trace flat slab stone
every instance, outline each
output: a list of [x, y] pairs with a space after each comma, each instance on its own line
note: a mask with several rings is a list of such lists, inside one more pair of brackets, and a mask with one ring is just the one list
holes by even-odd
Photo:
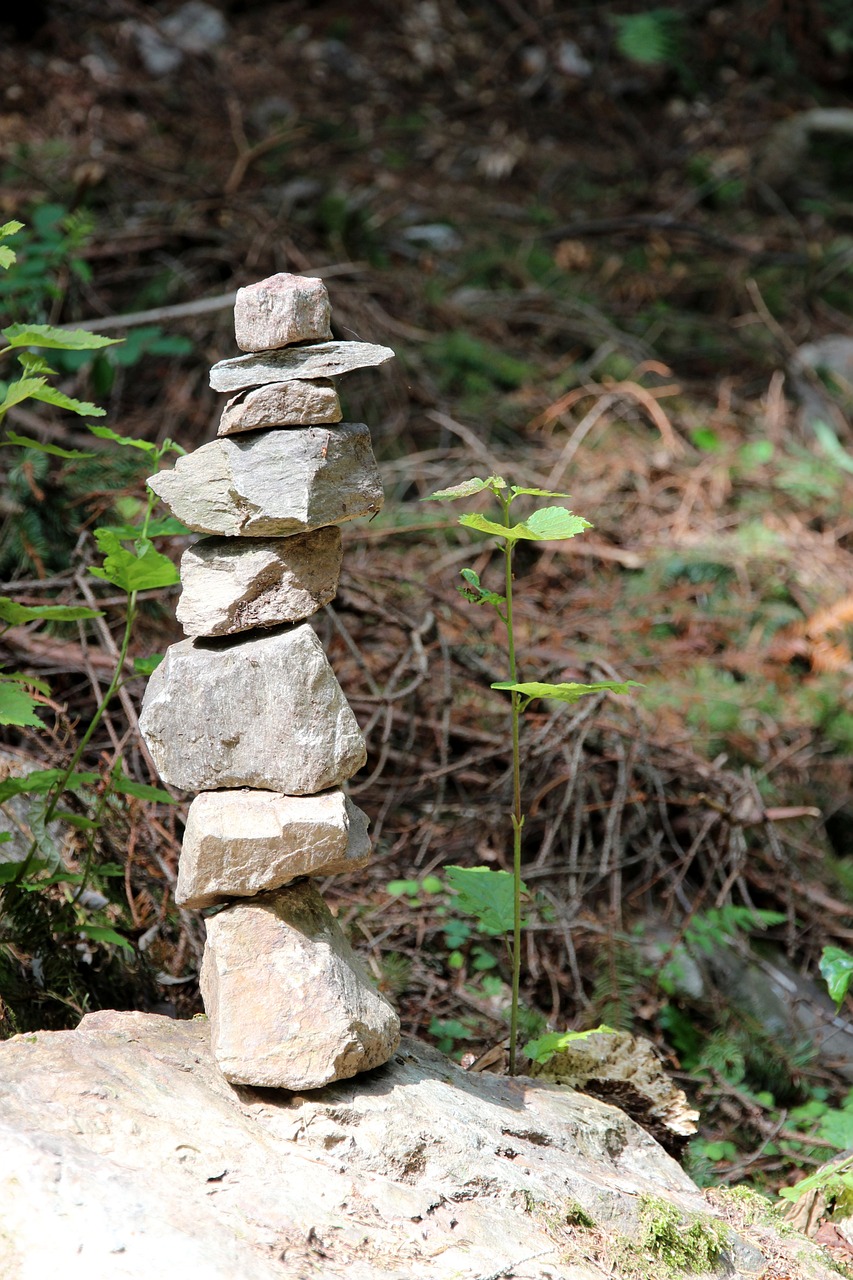
[[247, 431], [275, 427], [308, 425], [340, 422], [342, 415], [340, 401], [331, 383], [296, 379], [288, 382], [273, 383], [258, 387], [228, 401], [222, 414], [217, 432], [218, 436], [226, 436]]
[[210, 386], [216, 391], [231, 392], [268, 383], [302, 379], [308, 380], [335, 377], [359, 368], [377, 366], [394, 357], [394, 350], [383, 346], [351, 341], [331, 341], [302, 347], [286, 348], [264, 354], [250, 354], [218, 362], [210, 370]]
[[217, 537], [204, 538], [184, 552], [181, 562], [182, 591], [175, 613], [187, 635], [214, 637], [304, 620], [334, 598], [338, 584], [342, 558], [341, 536], [338, 526], [327, 526], [309, 533], [283, 538], [250, 539]]
[[318, 795], [294, 797], [268, 791], [248, 790], [204, 792], [196, 797], [189, 808], [181, 852], [175, 902], [198, 910], [233, 897], [247, 897], [279, 888], [300, 876], [324, 876], [354, 870], [367, 864], [371, 851], [367, 816], [338, 788]]
[[196, 532], [246, 537], [287, 536], [377, 513], [382, 507], [383, 492], [366, 425], [343, 423], [334, 427], [317, 426], [286, 431], [258, 432], [239, 437], [215, 440], [178, 459], [172, 470], [164, 470], [149, 479], [148, 484], [176, 517]]
[[207, 938], [200, 978], [202, 994], [211, 1025], [211, 1044], [215, 1058], [226, 1079], [233, 1083], [296, 1090], [316, 1088], [386, 1063], [399, 1044], [400, 1021], [390, 1004], [374, 989], [333, 916], [312, 884], [304, 881], [249, 903], [236, 903], [207, 920]]
[[167, 783], [188, 791], [249, 787], [296, 795], [313, 794], [341, 784], [365, 764], [366, 748], [358, 725], [311, 625], [304, 623], [294, 628], [230, 642], [188, 639], [170, 647], [162, 663], [150, 677], [143, 701], [140, 728], [159, 773]]
[[325, 284], [321, 279], [288, 273], [279, 273], [249, 286], [238, 289], [234, 309], [236, 342], [243, 352], [258, 352], [283, 347], [291, 343], [330, 338], [330, 305]]

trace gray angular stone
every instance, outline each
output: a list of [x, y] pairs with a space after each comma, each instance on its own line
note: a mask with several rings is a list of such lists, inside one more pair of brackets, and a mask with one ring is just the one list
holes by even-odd
[[392, 358], [395, 354], [392, 349], [379, 345], [350, 341], [332, 341], [302, 347], [286, 348], [264, 354], [250, 354], [218, 362], [210, 370], [210, 387], [221, 392], [233, 392], [268, 383], [302, 379], [309, 380], [334, 377], [359, 368], [377, 366]]
[[362, 424], [343, 423], [335, 427], [316, 427], [253, 433], [244, 437], [217, 439], [178, 459], [174, 468], [151, 477], [148, 483], [173, 514], [194, 531], [229, 536], [286, 536], [374, 514], [381, 509], [383, 498], [381, 482], [371, 447], [369, 430]]
[[340, 401], [331, 383], [320, 381], [293, 380], [288, 382], [267, 384], [237, 396], [228, 401], [222, 413], [217, 434], [221, 437], [248, 431], [276, 427], [309, 425], [340, 422], [342, 415]]
[[338, 526], [327, 526], [309, 533], [283, 538], [251, 539], [214, 537], [204, 538], [184, 552], [181, 563], [182, 592], [175, 613], [187, 635], [214, 637], [304, 620], [335, 597], [342, 559], [341, 536]]
[[148, 682], [139, 726], [164, 781], [187, 791], [250, 787], [296, 795], [313, 794], [341, 784], [365, 763], [366, 751], [362, 734], [313, 629], [306, 623], [291, 629], [229, 642], [188, 639], [172, 646]]
[[280, 273], [238, 290], [234, 309], [236, 342], [243, 352], [260, 352], [284, 347], [292, 343], [331, 338], [330, 305], [326, 288], [321, 279], [288, 273]]
[[268, 791], [250, 790], [204, 792], [196, 797], [189, 808], [181, 852], [175, 902], [198, 910], [232, 897], [249, 897], [281, 887], [299, 876], [328, 876], [366, 866], [371, 852], [367, 816], [338, 788], [318, 795], [293, 797]]
[[393, 1008], [372, 986], [333, 916], [312, 884], [302, 882], [251, 902], [234, 904], [207, 920], [207, 938], [200, 978], [202, 994], [211, 1025], [211, 1043], [215, 1059], [226, 1078], [232, 1083], [296, 1090], [316, 1088], [386, 1063], [399, 1043], [400, 1022]]

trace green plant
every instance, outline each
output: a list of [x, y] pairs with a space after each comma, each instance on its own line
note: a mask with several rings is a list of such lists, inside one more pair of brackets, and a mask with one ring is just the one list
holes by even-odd
[[500, 507], [501, 524], [475, 512], [459, 516], [459, 523], [494, 540], [504, 557], [504, 594], [484, 588], [476, 571], [463, 568], [461, 594], [472, 603], [493, 609], [506, 631], [509, 680], [493, 683], [491, 687], [509, 693], [510, 701], [513, 796], [511, 819], [513, 834], [513, 872], [498, 871], [485, 867], [447, 867], [448, 881], [459, 897], [460, 905], [477, 919], [483, 932], [493, 936], [513, 936], [508, 945], [512, 974], [509, 1069], [515, 1075], [518, 1029], [522, 918], [521, 901], [527, 891], [522, 879], [522, 833], [525, 820], [521, 791], [520, 724], [523, 713], [534, 699], [542, 698], [572, 704], [584, 696], [605, 691], [622, 693], [638, 683], [609, 681], [586, 684], [519, 681], [513, 611], [513, 551], [520, 541], [539, 543], [569, 539], [591, 527], [587, 521], [560, 506], [542, 507], [513, 525], [510, 507], [520, 497], [568, 497], [563, 493], [512, 485], [495, 474], [484, 479], [473, 478], [429, 496], [432, 500], [453, 501], [488, 492]]

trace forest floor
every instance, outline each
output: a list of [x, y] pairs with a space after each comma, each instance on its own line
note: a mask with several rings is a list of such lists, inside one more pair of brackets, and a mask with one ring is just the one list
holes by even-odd
[[[853, 659], [853, 459], [850, 429], [838, 402], [819, 436], [802, 421], [789, 370], [799, 344], [852, 329], [853, 185], [843, 139], [816, 140], [794, 157], [773, 130], [798, 112], [850, 103], [850, 57], [780, 3], [685, 5], [682, 35], [652, 64], [619, 53], [617, 18], [643, 5], [391, 3], [242, 4], [223, 9], [227, 38], [158, 75], [144, 62], [145, 34], [178, 5], [55, 0], [38, 29], [0, 40], [0, 220], [20, 217], [23, 272], [0, 283], [0, 307], [9, 318], [101, 326], [122, 315], [127, 342], [62, 383], [106, 406], [114, 430], [193, 448], [212, 437], [221, 405], [207, 384], [207, 365], [236, 352], [226, 293], [279, 270], [324, 275], [337, 336], [393, 345], [398, 359], [343, 383], [345, 417], [369, 423], [386, 485], [385, 511], [368, 525], [347, 527], [341, 594], [317, 626], [367, 737], [370, 757], [351, 793], [371, 817], [376, 854], [365, 874], [325, 886], [341, 920], [400, 1010], [405, 1030], [475, 1057], [506, 1037], [507, 975], [502, 951], [460, 915], [441, 875], [448, 863], [508, 865], [508, 707], [488, 685], [507, 676], [500, 629], [455, 590], [463, 566], [496, 583], [499, 567], [448, 507], [421, 503], [430, 492], [478, 474], [572, 493], [572, 507], [595, 525], [583, 539], [518, 554], [519, 663], [527, 679], [642, 681], [635, 697], [603, 695], [573, 707], [533, 704], [524, 729], [525, 875], [531, 898], [523, 983], [529, 1030], [615, 1024], [649, 1036], [703, 1112], [690, 1168], [701, 1179], [778, 1186], [840, 1149], [849, 1081], [805, 1041], [780, 1039], [702, 971], [697, 989], [675, 970], [727, 948], [815, 978], [822, 948], [853, 941]], [[195, 1012], [202, 926], [170, 902], [184, 809], [134, 802], [103, 825], [97, 856], [123, 869], [106, 887], [112, 922], [139, 948], [137, 965], [98, 987], [101, 948], [90, 954], [90, 1000]], [[96, 551], [87, 530], [140, 497], [145, 472], [107, 451], [88, 464], [6, 451], [0, 589], [25, 604], [75, 600]], [[12, 741], [43, 768], [60, 764], [91, 711], [121, 625], [120, 600], [98, 591], [113, 631], [83, 639], [20, 626], [5, 633], [6, 660], [50, 681], [54, 723]], [[133, 728], [139, 680], [89, 750], [90, 765], [108, 772], [120, 747], [131, 777], [154, 783]], [[147, 601], [132, 653], [143, 657], [181, 638], [169, 595]], [[33, 436], [77, 448], [86, 430], [41, 406], [6, 421]], [[81, 1012], [28, 983], [46, 1022], [62, 1026]], [[211, 307], [191, 316], [179, 308], [206, 298]]]

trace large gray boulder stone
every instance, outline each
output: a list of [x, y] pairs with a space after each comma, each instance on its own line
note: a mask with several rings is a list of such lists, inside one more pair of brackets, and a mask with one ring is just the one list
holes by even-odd
[[181, 563], [182, 592], [175, 613], [187, 635], [214, 637], [304, 620], [334, 598], [337, 589], [342, 559], [341, 536], [338, 526], [327, 526], [307, 534], [288, 537], [250, 540], [217, 537], [203, 538], [184, 553]]
[[333, 875], [366, 866], [371, 852], [367, 816], [338, 788], [313, 796], [286, 796], [274, 792], [248, 789], [205, 792], [195, 797], [189, 808], [182, 845], [175, 898], [176, 904], [201, 909], [235, 897], [248, 897], [283, 886], [297, 877]]
[[243, 352], [258, 352], [283, 347], [291, 343], [331, 338], [330, 319], [331, 311], [326, 287], [321, 279], [285, 273], [279, 273], [257, 283], [238, 289], [234, 309], [236, 342]]
[[328, 907], [310, 881], [304, 881], [245, 903], [235, 903], [207, 920], [207, 939], [201, 973], [201, 990], [210, 1023], [214, 1058], [230, 1082], [270, 1088], [313, 1089], [386, 1063], [399, 1043], [400, 1022], [390, 1003], [374, 989]]
[[282, 537], [375, 514], [383, 504], [382, 488], [366, 425], [345, 424], [253, 433], [235, 438], [217, 439], [178, 459], [173, 469], [159, 472], [147, 482], [174, 515], [195, 532], [247, 537], [267, 536]]
[[229, 642], [188, 639], [170, 647], [162, 663], [149, 678], [139, 726], [163, 780], [187, 791], [250, 787], [297, 795], [316, 793], [341, 784], [363, 765], [367, 755], [361, 732], [314, 631], [308, 623], [287, 630]]
[[288, 381], [292, 379], [323, 379], [339, 376], [355, 369], [380, 365], [395, 356], [393, 350], [379, 345], [350, 341], [332, 341], [301, 347], [286, 348], [266, 353], [246, 355], [218, 362], [210, 370], [210, 386], [217, 391], [231, 393], [268, 383]]
[[[732, 1232], [715, 1275], [741, 1280], [775, 1272], [809, 1280], [838, 1280], [820, 1261], [820, 1251], [794, 1232], [781, 1237], [770, 1210], [744, 1213], [733, 1196], [713, 1209], [675, 1161], [617, 1108], [552, 1083], [466, 1072], [436, 1050], [407, 1037], [385, 1067], [305, 1095], [229, 1086], [214, 1063], [206, 1019], [179, 1022], [147, 1013], [106, 1011], [87, 1015], [76, 1031], [19, 1036], [0, 1045], [0, 1275], [6, 1280], [148, 1280], [159, 1275], [201, 1280], [451, 1280], [514, 1275], [520, 1280], [619, 1280], [627, 1273], [651, 1280], [667, 1273], [644, 1243], [643, 1196], [673, 1207], [687, 1222], [753, 1219]], [[597, 1225], [583, 1227], [583, 1213]]]
[[342, 412], [338, 396], [330, 382], [294, 380], [287, 382], [267, 384], [248, 391], [228, 401], [222, 413], [217, 433], [221, 437], [253, 430], [269, 429], [275, 427], [335, 423], [341, 420]]

